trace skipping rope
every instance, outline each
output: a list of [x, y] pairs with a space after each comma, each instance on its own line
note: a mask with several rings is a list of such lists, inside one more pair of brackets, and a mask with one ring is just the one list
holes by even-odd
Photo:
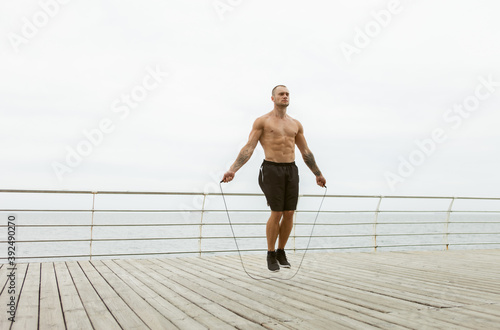
[[315, 225], [321, 209], [322, 205], [327, 193], [327, 188], [328, 187], [324, 186], [325, 192], [323, 196], [312, 227], [307, 245], [299, 265], [297, 269], [293, 275], [289, 278], [271, 277], [267, 277], [259, 276], [259, 278], [252, 276], [247, 270], [244, 264], [237, 240], [234, 231], [227, 206], [224, 193], [222, 187], [222, 180], [219, 184], [221, 192], [222, 197], [224, 202], [226, 212], [235, 244], [237, 249], [242, 267], [245, 273], [251, 278], [255, 280], [266, 280], [275, 279], [290, 280], [295, 277], [299, 271], [302, 265], [305, 256], [309, 248], [311, 240]]

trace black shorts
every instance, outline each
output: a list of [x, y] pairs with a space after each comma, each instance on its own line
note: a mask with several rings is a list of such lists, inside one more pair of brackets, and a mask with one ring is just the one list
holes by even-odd
[[299, 178], [298, 169], [294, 162], [290, 163], [277, 163], [264, 160], [264, 161], [260, 168], [259, 179], [259, 184], [263, 192], [272, 211], [287, 211], [296, 210], [298, 200], [299, 186]]

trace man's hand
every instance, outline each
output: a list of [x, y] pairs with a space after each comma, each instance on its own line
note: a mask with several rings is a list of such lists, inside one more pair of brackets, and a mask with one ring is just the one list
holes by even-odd
[[326, 179], [322, 176], [324, 175], [318, 175], [317, 177], [316, 175], [316, 180], [318, 185], [322, 187], [325, 187], [326, 185]]
[[227, 171], [224, 175], [222, 181], [222, 182], [227, 183], [233, 180], [234, 176], [235, 176], [235, 172], [229, 171]]

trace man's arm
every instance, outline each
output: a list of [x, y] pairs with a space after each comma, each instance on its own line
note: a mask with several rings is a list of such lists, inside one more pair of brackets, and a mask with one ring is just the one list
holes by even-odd
[[261, 118], [258, 118], [254, 123], [251, 131], [249, 137], [247, 144], [242, 148], [236, 160], [225, 174], [222, 180], [224, 182], [230, 182], [234, 177], [236, 172], [249, 160], [252, 155], [255, 148], [262, 134], [263, 130], [263, 122]]
[[310, 169], [316, 177], [317, 184], [323, 187], [326, 185], [326, 180], [323, 176], [317, 165], [313, 154], [309, 148], [305, 139], [302, 125], [297, 121], [299, 128], [298, 132], [295, 139], [296, 144], [300, 151], [302, 155], [303, 159], [305, 163]]

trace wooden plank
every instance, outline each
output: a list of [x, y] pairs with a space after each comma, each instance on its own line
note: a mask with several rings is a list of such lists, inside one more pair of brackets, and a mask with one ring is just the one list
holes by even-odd
[[136, 290], [132, 287], [109, 268], [101, 261], [92, 261], [91, 263], [109, 284], [113, 289], [123, 300], [127, 305], [132, 306], [135, 312], [148, 327], [152, 329], [162, 329], [175, 328], [174, 324], [161, 314], [142, 297], [138, 292], [140, 292], [141, 288], [135, 287]]
[[[491, 275], [495, 270], [490, 268], [488, 272], [478, 272], [469, 267], [471, 260], [463, 260], [461, 255], [456, 254], [444, 255], [443, 252], [434, 254], [432, 258], [426, 254], [413, 258], [411, 254], [396, 254], [395, 257], [401, 256], [401, 263], [406, 259], [406, 265], [383, 262], [386, 269], [408, 274], [409, 277], [419, 277], [423, 275], [434, 283], [442, 284], [443, 280], [453, 280], [454, 285], [466, 289], [473, 288], [479, 290], [483, 288], [488, 288], [495, 287], [500, 289], [500, 283], [494, 282], [484, 280], [493, 279], [496, 277]], [[475, 269], [484, 269], [490, 267], [480, 262], [473, 262]]]
[[[442, 251], [432, 253], [434, 254], [409, 252], [405, 253], [391, 253], [391, 259], [383, 258], [378, 258], [379, 264], [385, 269], [408, 274], [408, 276], [415, 276], [419, 277], [422, 273], [430, 279], [435, 279], [440, 282], [444, 278], [451, 278], [455, 279], [458, 286], [461, 282], [466, 289], [472, 287], [480, 289], [484, 284], [483, 280], [477, 283], [476, 279], [493, 279], [498, 277], [491, 275], [496, 271], [490, 267], [491, 261], [488, 263], [467, 258], [466, 255]], [[358, 259], [358, 263], [364, 263], [371, 257], [367, 255], [360, 255], [355, 259]], [[475, 265], [475, 269], [482, 269], [489, 268], [489, 272], [478, 272], [470, 268], [471, 262]], [[500, 289], [500, 283], [493, 282], [492, 284]], [[459, 274], [468, 276], [456, 276], [458, 272]], [[350, 264], [355, 265], [354, 259]]]
[[[376, 324], [386, 323], [386, 327], [397, 327], [397, 323], [389, 317], [385, 316], [378, 319], [367, 316], [362, 319], [352, 316], [355, 314], [361, 314], [359, 310], [359, 306], [354, 305], [349, 301], [342, 302], [338, 299], [329, 299], [329, 294], [325, 287], [315, 293], [311, 291], [311, 286], [307, 285], [308, 281], [304, 282], [300, 281], [300, 277], [290, 281], [276, 280], [258, 282], [250, 279], [250, 288], [257, 286], [268, 285], [263, 289], [272, 292], [276, 292], [285, 297], [288, 301], [297, 303], [302, 301], [306, 304], [311, 306], [316, 310], [311, 312], [311, 315], [318, 313], [317, 317], [330, 320], [344, 323], [356, 328], [365, 328], [372, 327]], [[234, 260], [231, 258], [227, 258], [233, 261], [226, 260], [216, 266], [217, 268], [224, 267], [232, 263], [234, 266]], [[239, 282], [247, 280], [247, 276], [243, 274], [237, 281]], [[285, 270], [282, 272], [289, 272], [289, 270]], [[351, 309], [357, 310], [355, 312], [351, 311]], [[238, 287], [242, 285], [238, 282]], [[230, 267], [227, 271], [231, 271]]]
[[[307, 279], [303, 281], [299, 275], [292, 280], [288, 281], [273, 280], [272, 282], [266, 281], [256, 281], [253, 285], [263, 286], [265, 289], [280, 295], [291, 301], [299, 301], [316, 309], [318, 313], [322, 313], [321, 317], [339, 322], [358, 328], [361, 327], [366, 328], [371, 327], [400, 328], [405, 328], [400, 319], [394, 319], [386, 314], [374, 313], [368, 308], [364, 308], [349, 301], [345, 300], [331, 299], [328, 295], [326, 286], [320, 293], [311, 292]], [[226, 267], [232, 263], [225, 260], [218, 264], [217, 267]]]
[[[402, 300], [411, 299], [415, 299], [415, 294], [412, 294], [407, 287], [398, 287], [398, 281], [392, 281], [393, 279], [383, 276], [380, 282], [376, 283], [374, 278], [381, 277], [371, 273], [367, 273], [365, 278], [359, 275], [359, 269], [356, 271], [352, 271], [352, 273], [346, 272], [346, 285], [355, 287], [366, 290], [370, 293], [374, 292], [378, 294], [388, 294], [393, 297], [397, 297]], [[452, 327], [456, 328], [463, 327], [462, 323], [456, 319], [451, 318], [441, 317], [444, 313], [437, 313], [435, 318], [431, 319], [434, 326], [447, 328]], [[425, 305], [426, 301], [435, 300], [433, 297], [428, 297], [424, 295], [419, 295], [416, 301], [421, 304], [419, 308], [410, 309], [410, 311], [417, 310], [428, 310], [429, 308]], [[399, 316], [404, 315], [411, 315], [407, 311], [395, 310], [395, 315]], [[412, 290], [418, 294], [420, 288], [414, 282]], [[423, 318], [419, 320], [419, 325], [431, 322]], [[338, 278], [337, 274], [333, 274], [326, 281], [330, 281]], [[404, 280], [404, 277], [400, 277], [399, 281]], [[412, 325], [408, 320], [405, 324]], [[372, 262], [377, 263], [376, 257]], [[318, 275], [318, 279], [323, 276]], [[403, 316], [401, 320], [405, 320]], [[416, 312], [417, 314], [421, 312]]]
[[36, 329], [38, 326], [39, 317], [40, 289], [40, 270], [41, 264], [38, 263], [25, 264], [28, 267], [26, 277], [23, 284], [21, 298], [20, 296], [16, 319], [16, 320], [11, 329]]
[[476, 329], [478, 328], [485, 329], [499, 327], [498, 317], [495, 317], [487, 313], [481, 311], [470, 309], [466, 306], [459, 307], [446, 309], [443, 312], [443, 316], [454, 317], [458, 314], [462, 325], [466, 325]]
[[[462, 308], [427, 308], [425, 309], [415, 310], [403, 312], [398, 312], [397, 315], [403, 319], [405, 319], [409, 325], [419, 326], [420, 328], [421, 320], [442, 320], [453, 319], [454, 324], [447, 327], [444, 329], [471, 329], [475, 330], [480, 329], [498, 329], [498, 321], [490, 320], [479, 315], [464, 314]], [[433, 328], [441, 328], [435, 325]]]
[[317, 308], [317, 307], [301, 301], [298, 297], [292, 299], [276, 291], [274, 286], [275, 280], [269, 281], [259, 282], [249, 278], [245, 273], [236, 271], [230, 267], [226, 268], [227, 262], [220, 264], [213, 262], [215, 258], [201, 259], [190, 258], [185, 260], [191, 264], [188, 268], [193, 268], [193, 271], [203, 272], [207, 278], [220, 278], [223, 285], [238, 291], [239, 294], [244, 295], [254, 300], [254, 304], [265, 306], [271, 310], [275, 309], [293, 316], [285, 321], [281, 320], [287, 326], [300, 329], [305, 327], [345, 329], [346, 328], [371, 328], [365, 323], [356, 321], [347, 317]]
[[292, 315], [292, 320], [287, 319], [285, 324], [300, 324], [300, 327], [313, 323], [318, 327], [320, 323], [318, 320], [328, 319], [328, 324], [323, 324], [331, 327], [342, 328], [368, 326], [360, 322], [356, 322], [337, 314], [329, 313], [308, 304], [304, 303], [297, 299], [292, 300], [276, 291], [273, 283], [278, 280], [260, 282], [249, 278], [245, 273], [236, 271], [233, 267], [225, 267], [232, 264], [237, 260], [231, 260], [234, 262], [223, 261], [220, 265], [213, 260], [217, 258], [200, 259], [190, 258], [185, 260], [191, 264], [189, 268], [193, 268], [193, 271], [211, 275], [206, 278], [221, 278], [221, 284], [234, 289], [240, 294], [251, 298], [255, 304], [266, 306], [271, 310], [276, 309], [288, 314]]
[[492, 316], [495, 320], [500, 320], [500, 303], [495, 303], [497, 304], [476, 305], [471, 305], [463, 306], [463, 308], [474, 311], [476, 311]]
[[41, 266], [41, 275], [40, 298], [40, 310], [39, 327], [43, 329], [65, 329], [65, 324], [62, 311], [58, 288], [55, 275], [54, 267], [52, 263], [43, 263]]
[[[192, 329], [216, 328], [221, 329], [243, 328], [248, 329], [350, 329], [391, 328], [494, 329], [500, 322], [500, 249], [487, 251], [340, 253], [309, 253], [304, 260], [303, 267], [294, 279], [287, 280], [295, 269], [280, 271], [273, 280], [255, 281], [243, 273], [238, 255], [195, 258], [89, 261], [64, 263], [18, 264], [16, 284], [19, 292], [16, 321], [12, 329], [36, 328], [61, 327], [61, 318], [63, 314], [67, 329], [171, 328]], [[263, 255], [246, 255], [243, 260], [250, 271], [269, 276]], [[4, 264], [0, 268], [0, 304], [6, 304], [9, 296], [6, 292], [6, 268]], [[299, 265], [301, 255], [290, 253], [292, 267]], [[0, 329], [9, 329], [11, 323], [0, 317]]]
[[219, 293], [225, 289], [222, 286], [214, 290], [214, 288], [207, 285], [202, 276], [195, 277], [186, 272], [181, 272], [174, 270], [177, 268], [165, 267], [159, 260], [150, 259], [150, 268], [181, 285], [197, 293], [198, 295], [203, 297], [233, 313], [242, 316], [250, 322], [249, 326], [256, 329], [261, 328], [260, 324], [267, 323], [273, 320], [269, 316], [262, 313], [259, 310], [250, 308], [239, 302], [240, 296], [233, 297], [235, 298]]
[[110, 312], [122, 328], [133, 329], [143, 329], [147, 326], [136, 313], [113, 289], [110, 285], [93, 266], [89, 261], [80, 261], [79, 264], [92, 285], [98, 293], [100, 298]]
[[[6, 281], [2, 292], [0, 296], [0, 304], [2, 307], [0, 321], [0, 329], [9, 329], [13, 323], [8, 319], [13, 316], [10, 313], [11, 309], [10, 307], [11, 301], [15, 301], [16, 309], [12, 308], [12, 313], [15, 313], [14, 318], [16, 323], [21, 315], [21, 313], [19, 305], [21, 301], [23, 286], [26, 275], [28, 264], [16, 264], [15, 269], [9, 265], [2, 267], [0, 274]], [[10, 300], [12, 296], [15, 300]]]
[[[9, 284], [10, 280], [7, 276], [11, 271], [7, 269], [11, 267], [7, 264], [2, 264], [0, 267], [0, 306], [5, 306], [5, 310], [1, 311], [0, 309], [0, 329], [9, 329], [11, 325], [11, 321], [7, 319], [12, 316], [9, 313], [9, 309], [8, 302], [9, 304], [11, 294], [9, 292]], [[16, 300], [17, 302], [17, 295]], [[11, 312], [14, 313], [14, 311]]]
[[[358, 275], [363, 274], [363, 276], [371, 274], [371, 278], [375, 278], [374, 271], [380, 279], [378, 285], [383, 285], [388, 283], [406, 286], [408, 291], [412, 291], [417, 295], [424, 295], [427, 301], [435, 307], [451, 307], [462, 304], [488, 303], [490, 300], [499, 297], [495, 294], [491, 294], [488, 292], [494, 288], [492, 287], [485, 291], [483, 282], [479, 278], [466, 282], [470, 272], [464, 267], [460, 273], [448, 274], [437, 274], [436, 271], [423, 271], [417, 268], [413, 269], [406, 269], [406, 267], [398, 267], [385, 263], [380, 262], [378, 259], [376, 264], [366, 259], [358, 264], [355, 260], [344, 261], [340, 260], [337, 264], [343, 265], [351, 270]], [[374, 269], [366, 269], [367, 265], [374, 265]], [[436, 260], [433, 268], [437, 269]], [[426, 264], [431, 264], [428, 260]]]
[[[443, 311], [439, 313], [434, 313], [432, 320], [438, 321], [439, 320], [447, 322], [453, 323], [457, 326], [466, 326], [463, 317], [450, 317], [444, 316], [448, 313]], [[386, 273], [381, 276], [384, 282], [386, 282], [381, 284], [386, 288], [390, 287], [393, 279], [395, 280], [399, 278], [399, 281], [406, 281], [405, 276], [398, 273], [392, 279], [390, 275]], [[420, 274], [421, 278], [420, 279], [416, 278], [413, 279], [413, 285], [417, 291], [422, 286], [427, 286], [428, 277], [425, 277], [426, 273], [425, 272]], [[369, 265], [375, 263], [380, 266], [378, 256], [374, 255], [373, 258], [375, 260], [368, 261], [368, 260], [362, 263], [363, 267], [359, 264], [356, 271], [359, 275], [361, 268], [365, 268], [370, 266]], [[360, 283], [364, 284], [372, 282], [375, 277], [373, 273], [368, 276], [369, 272], [366, 272], [367, 276], [366, 278], [354, 278], [353, 282]], [[351, 257], [347, 260], [338, 260], [342, 258], [337, 258], [335, 265], [346, 263], [351, 267], [354, 262]], [[434, 292], [430, 291], [427, 293], [433, 296], [439, 295], [443, 291], [443, 287], [435, 286]], [[461, 271], [467, 273], [468, 269], [466, 268]], [[394, 260], [394, 255], [391, 254], [392, 259]], [[433, 274], [431, 274], [428, 276], [432, 278]], [[466, 294], [462, 292], [462, 296]], [[421, 298], [425, 300], [425, 296]], [[337, 278], [334, 275], [333, 278]], [[471, 294], [468, 291], [467, 294]], [[446, 287], [444, 285], [444, 290]], [[456, 274], [453, 276], [457, 276]]]
[[[148, 275], [160, 283], [168, 283], [169, 288], [189, 301], [191, 305], [196, 305], [221, 321], [221, 323], [225, 323], [237, 328], [252, 329], [262, 329], [262, 326], [258, 325], [251, 321], [245, 318], [245, 314], [238, 314], [221, 306], [218, 302], [203, 295], [198, 291], [198, 287], [194, 287], [189, 283], [179, 283], [178, 279], [182, 278], [182, 274], [169, 273], [165, 274], [164, 269], [156, 265], [149, 260], [140, 260], [133, 263], [143, 269], [147, 269]], [[188, 309], [183, 310], [188, 314]]]
[[[346, 265], [344, 261], [336, 260], [335, 264], [338, 267], [325, 265], [325, 271], [336, 272], [339, 266], [343, 266], [343, 272], [350, 274], [350, 281], [345, 284], [365, 290], [382, 293], [399, 299], [417, 303], [423, 305], [437, 308], [444, 307], [452, 307], [458, 304], [467, 302], [456, 300], [457, 296], [448, 291], [444, 291], [442, 286], [430, 282], [430, 280], [419, 278], [404, 276], [407, 274], [399, 274], [381, 269], [376, 268], [370, 270]], [[377, 263], [374, 259], [373, 261], [364, 263], [364, 266], [372, 264], [376, 267]], [[337, 276], [329, 276], [328, 281], [337, 278]], [[320, 278], [323, 276], [311, 274], [314, 277]], [[464, 299], [471, 299], [465, 296], [458, 296]]]
[[67, 329], [92, 329], [92, 325], [81, 300], [72, 278], [65, 263], [63, 262], [56, 262], [54, 265], [59, 288], [61, 303]]
[[121, 329], [121, 328], [100, 297], [76, 261], [72, 261], [66, 263], [68, 269], [76, 288], [89, 319], [95, 329]]
[[[262, 329], [262, 326], [258, 325], [253, 322], [248, 320], [245, 315], [237, 314], [227, 309], [208, 297], [201, 294], [198, 290], [189, 283], [182, 283], [178, 281], [178, 278], [183, 277], [183, 274], [179, 274], [173, 273], [165, 274], [162, 267], [157, 265], [153, 261], [155, 260], [141, 260], [140, 263], [142, 269], [148, 269], [148, 274], [157, 281], [165, 284], [179, 296], [185, 298], [189, 303], [191, 305], [197, 306], [202, 309], [204, 313], [208, 313], [211, 320], [216, 320], [215, 324], [220, 323], [231, 327], [251, 329]], [[190, 311], [183, 306], [179, 306], [187, 313]]]
[[[196, 329], [206, 329], [207, 327], [202, 325], [199, 320], [199, 315], [196, 313], [198, 306], [191, 306], [188, 301], [184, 300], [162, 283], [154, 280], [146, 269], [134, 267], [135, 261], [119, 260], [112, 260], [104, 262], [110, 269], [124, 279], [131, 288], [164, 316], [177, 327], [181, 328]], [[177, 306], [189, 306], [189, 310], [191, 314], [186, 313]]]
[[3, 294], [5, 287], [6, 286], [8, 282], [7, 275], [7, 268], [9, 267], [8, 264], [0, 264], [0, 296]]
[[[297, 317], [288, 311], [276, 308], [275, 303], [265, 301], [262, 296], [251, 292], [244, 292], [238, 287], [227, 286], [226, 278], [220, 278], [220, 273], [210, 272], [204, 267], [197, 267], [193, 265], [186, 266], [185, 261], [181, 264], [171, 259], [163, 259], [159, 260], [151, 260], [162, 269], [167, 268], [169, 271], [179, 273], [187, 281], [191, 282], [191, 286], [198, 285], [208, 290], [203, 292], [227, 309], [232, 310], [235, 306], [228, 306], [224, 305], [224, 301], [228, 301], [237, 302], [238, 304], [251, 309], [253, 313], [259, 313], [257, 317], [263, 316], [267, 319], [263, 321], [258, 319], [254, 320], [255, 323], [264, 324], [269, 324], [275, 321], [279, 321], [274, 327], [279, 328], [279, 324], [290, 324], [297, 320]], [[218, 295], [213, 299], [213, 291]], [[251, 319], [252, 315], [247, 313], [246, 316]], [[198, 276], [202, 273], [205, 276]]]
[[[325, 296], [329, 298], [350, 303], [383, 313], [393, 312], [395, 304], [400, 304], [399, 300], [389, 297], [373, 295], [368, 292], [357, 289], [348, 288], [341, 284], [331, 283], [326, 284], [323, 275], [320, 280], [312, 278], [308, 276], [307, 280], [301, 281], [302, 277], [298, 274], [298, 281], [283, 282], [290, 284], [290, 288], [298, 287], [303, 288], [314, 295]], [[247, 259], [246, 263], [251, 264], [253, 260]], [[223, 262], [223, 264], [230, 264], [227, 262]], [[415, 304], [407, 304], [411, 306]]]
[[[335, 306], [338, 308], [344, 308], [336, 311], [357, 320], [371, 324], [376, 324], [380, 325], [380, 322], [390, 322], [385, 327], [398, 325], [403, 327], [407, 325], [406, 321], [398, 317], [387, 314], [387, 311], [382, 313], [372, 306], [366, 306], [366, 304], [361, 304], [361, 306], [357, 306], [352, 300], [340, 297], [332, 297], [332, 300], [324, 299], [327, 304], [319, 308], [323, 308], [329, 310]], [[300, 281], [302, 275], [298, 275], [298, 281], [290, 281], [290, 286], [296, 287], [290, 290], [294, 291], [304, 289], [309, 289], [308, 291], [302, 291], [296, 295], [302, 297], [299, 299], [312, 299], [323, 296], [330, 297], [331, 295], [330, 291], [331, 285], [327, 284], [323, 282], [323, 290], [317, 290], [314, 292], [310, 293], [310, 277], [308, 275], [304, 282]], [[340, 283], [349, 281], [350, 274], [340, 274], [338, 279]], [[370, 291], [364, 292], [361, 290], [358, 298], [358, 302], [373, 293]], [[332, 275], [325, 274], [323, 275], [317, 275], [325, 282]], [[442, 327], [450, 326], [450, 323], [446, 322], [441, 322]], [[439, 324], [440, 322], [430, 322], [429, 326]], [[226, 261], [218, 266], [223, 266], [229, 263]], [[273, 286], [281, 286], [279, 281]], [[385, 296], [379, 296], [378, 299], [383, 300]], [[314, 304], [319, 307], [318, 302], [309, 302]], [[319, 269], [315, 269], [314, 274], [321, 270]], [[350, 313], [347, 311], [355, 311], [355, 313]], [[311, 268], [315, 265], [311, 265], [309, 267]], [[282, 288], [286, 288], [285, 284]], [[382, 321], [377, 321], [378, 318]], [[299, 284], [296, 283], [300, 280]]]

